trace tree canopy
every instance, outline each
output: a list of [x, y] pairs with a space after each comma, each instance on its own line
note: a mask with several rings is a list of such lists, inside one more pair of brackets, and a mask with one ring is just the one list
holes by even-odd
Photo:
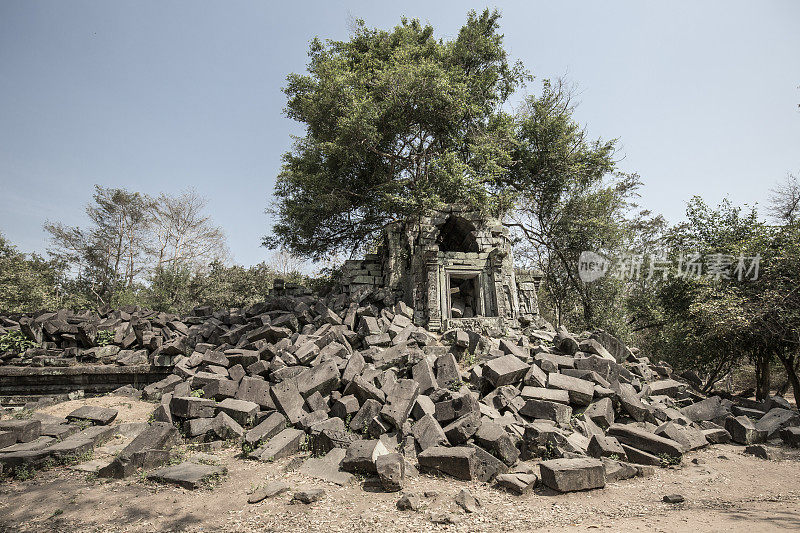
[[509, 62], [499, 30], [499, 12], [486, 10], [481, 13], [471, 12], [454, 40], [435, 39], [433, 27], [408, 18], [390, 31], [369, 28], [359, 20], [349, 41], [315, 40], [310, 45], [308, 74], [290, 74], [284, 90], [288, 99], [286, 115], [306, 125], [305, 135], [296, 139], [293, 150], [285, 154], [283, 166], [275, 187], [274, 232], [263, 241], [270, 247], [284, 246], [294, 253], [319, 259], [333, 252], [349, 252], [364, 245], [387, 223], [445, 202], [466, 204], [476, 208], [500, 212], [507, 203], [496, 181], [511, 162], [513, 143], [513, 119], [502, 107], [512, 93], [529, 77], [521, 65]]

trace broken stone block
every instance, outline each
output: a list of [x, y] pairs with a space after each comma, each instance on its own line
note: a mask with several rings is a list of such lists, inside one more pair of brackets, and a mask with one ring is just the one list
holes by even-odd
[[270, 386], [266, 381], [245, 375], [241, 380], [235, 395], [235, 399], [249, 401], [257, 404], [264, 409], [275, 409], [275, 405], [270, 395]]
[[284, 414], [291, 424], [297, 424], [305, 413], [303, 409], [305, 402], [298, 389], [297, 385], [293, 379], [289, 379], [281, 382], [275, 385], [270, 388], [270, 393], [277, 409]]
[[283, 481], [273, 481], [264, 486], [257, 489], [248, 497], [248, 503], [253, 504], [258, 503], [266, 498], [270, 498], [290, 490], [289, 484]]
[[250, 457], [264, 461], [271, 462], [291, 455], [299, 451], [302, 443], [306, 441], [306, 434], [301, 430], [293, 428], [286, 428], [268, 441], [265, 445], [258, 448], [251, 453]]
[[0, 420], [0, 431], [8, 432], [13, 435], [15, 442], [23, 443], [33, 441], [41, 435], [42, 423], [40, 420], [22, 420], [12, 419], [10, 420]]
[[479, 413], [472, 412], [462, 417], [443, 428], [443, 430], [449, 442], [454, 445], [464, 444], [471, 436], [475, 434], [480, 426], [481, 422]]
[[310, 504], [321, 500], [325, 495], [325, 490], [320, 488], [311, 489], [295, 492], [292, 497], [291, 502], [299, 502], [305, 504]]
[[331, 360], [324, 363], [313, 366], [299, 374], [296, 379], [298, 389], [300, 393], [305, 399], [317, 391], [323, 395], [327, 395], [339, 386], [340, 380], [340, 374], [335, 362]]
[[788, 446], [796, 448], [800, 447], [800, 427], [795, 426], [793, 427], [788, 427], [781, 430], [779, 434], [782, 441]]
[[680, 412], [690, 420], [694, 422], [707, 421], [713, 420], [724, 417], [728, 414], [729, 410], [723, 405], [720, 397], [713, 396], [704, 400], [697, 402], [685, 407], [681, 408]]
[[411, 415], [414, 420], [418, 420], [427, 414], [435, 417], [435, 403], [427, 396], [419, 395], [416, 400], [411, 412]]
[[178, 443], [180, 438], [175, 427], [165, 422], [155, 422], [151, 424], [128, 444], [114, 459], [107, 467], [101, 469], [98, 474], [102, 477], [124, 478], [130, 476], [139, 468], [158, 466], [153, 461], [149, 461], [146, 452], [150, 450], [168, 450]]
[[349, 426], [351, 430], [357, 433], [364, 433], [369, 429], [369, 425], [372, 420], [377, 417], [382, 407], [381, 403], [373, 399], [369, 399], [364, 402], [359, 410], [351, 420]]
[[470, 447], [448, 447], [434, 446], [425, 450], [417, 456], [421, 469], [441, 473], [463, 480], [474, 480], [478, 479], [475, 449]]
[[672, 422], [665, 422], [654, 431], [656, 435], [670, 439], [681, 444], [687, 450], [694, 450], [706, 446], [708, 442], [704, 434], [700, 430], [690, 426], [680, 426]]
[[241, 439], [244, 435], [244, 429], [232, 418], [226, 412], [219, 412], [211, 421], [210, 429], [219, 439], [226, 440], [236, 440]]
[[559, 424], [568, 424], [572, 415], [572, 410], [570, 406], [559, 403], [542, 400], [531, 399], [526, 401], [525, 405], [520, 409], [519, 413], [524, 416], [535, 419], [552, 420]]
[[649, 410], [638, 397], [634, 388], [628, 383], [620, 383], [619, 390], [617, 396], [620, 404], [625, 412], [638, 422], [642, 422], [652, 416]]
[[355, 376], [346, 387], [343, 393], [347, 395], [351, 394], [356, 396], [362, 405], [368, 400], [373, 400], [383, 404], [385, 401], [385, 393], [370, 383], [361, 376]]
[[707, 429], [701, 430], [703, 434], [707, 441], [711, 444], [722, 444], [730, 442], [731, 438], [730, 434], [725, 429], [721, 428], [711, 428]]
[[512, 384], [521, 381], [528, 371], [530, 367], [514, 355], [509, 354], [504, 356], [493, 359], [484, 364], [482, 374], [484, 378], [495, 388], [505, 385]]
[[606, 482], [604, 466], [600, 460], [591, 458], [576, 458], [572, 459], [553, 459], [540, 463], [540, 474], [542, 482], [545, 486], [560, 492], [567, 492], [596, 489], [604, 487]]
[[771, 460], [776, 458], [774, 454], [762, 445], [750, 445], [745, 447], [744, 453], [750, 455], [766, 460]]
[[590, 440], [587, 450], [589, 455], [594, 458], [611, 457], [622, 460], [626, 460], [626, 454], [619, 442], [612, 436], [607, 436], [593, 435]]
[[484, 449], [505, 463], [510, 466], [516, 463], [520, 454], [514, 443], [506, 430], [498, 424], [490, 421], [483, 421], [474, 436], [475, 442]]
[[438, 357], [435, 361], [434, 367], [438, 386], [445, 389], [449, 388], [455, 383], [461, 383], [461, 378], [457, 362], [453, 353], [448, 353]]
[[620, 443], [649, 453], [657, 456], [665, 454], [673, 458], [681, 459], [684, 450], [683, 446], [677, 442], [654, 434], [647, 431], [631, 425], [614, 424], [609, 429], [607, 434], [616, 438]]
[[237, 422], [241, 426], [252, 426], [260, 409], [258, 404], [245, 400], [239, 400], [231, 398], [226, 398], [216, 406], [217, 413], [224, 413]]
[[186, 419], [193, 418], [210, 418], [214, 416], [216, 408], [215, 402], [209, 399], [194, 397], [173, 397], [170, 402], [170, 409], [173, 416]]
[[227, 474], [227, 469], [223, 467], [189, 462], [185, 462], [180, 464], [159, 469], [148, 474], [147, 478], [153, 481], [174, 484], [190, 490], [194, 490], [201, 487], [210, 485], [216, 479]]
[[570, 403], [578, 405], [589, 405], [593, 399], [594, 391], [594, 383], [578, 378], [557, 373], [549, 373], [547, 387], [554, 389], [564, 390], [569, 393]]
[[356, 397], [352, 395], [348, 395], [342, 397], [334, 402], [330, 411], [331, 416], [339, 418], [344, 421], [348, 421], [360, 410], [359, 403]]
[[543, 400], [565, 404], [565, 405], [570, 403], [569, 393], [565, 390], [543, 388], [527, 386], [522, 389], [520, 396], [526, 400], [530, 399]]
[[626, 444], [621, 444], [629, 462], [640, 465], [661, 466], [667, 466], [672, 461], [679, 461], [679, 459], [667, 455], [657, 456]]
[[773, 408], [759, 419], [755, 424], [756, 429], [766, 432], [766, 439], [769, 440], [777, 437], [782, 429], [789, 427], [795, 427], [800, 426], [800, 415], [797, 411], [777, 407], [779, 408]]
[[319, 434], [314, 437], [312, 444], [312, 452], [316, 455], [320, 455], [325, 454], [335, 448], [340, 448], [346, 450], [354, 441], [359, 440], [358, 436], [351, 432], [327, 429], [323, 429]]
[[423, 359], [412, 367], [412, 378], [419, 384], [420, 394], [427, 394], [437, 388], [438, 384], [432, 367], [427, 359]]
[[301, 474], [330, 483], [333, 483], [340, 486], [345, 486], [354, 482], [355, 478], [351, 473], [340, 471], [340, 464], [346, 453], [346, 450], [341, 448], [333, 448], [322, 457], [315, 457], [306, 460], [298, 471]]
[[348, 472], [367, 474], [373, 474], [377, 473], [375, 463], [376, 459], [381, 455], [385, 455], [390, 453], [381, 440], [356, 440], [348, 448], [345, 456], [340, 465], [341, 469]]
[[17, 442], [15, 434], [10, 431], [0, 431], [0, 450], [9, 446], [11, 446]]
[[687, 387], [684, 384], [675, 380], [669, 379], [650, 382], [649, 384], [651, 396], [662, 395], [674, 398]]
[[205, 384], [202, 389], [204, 398], [213, 399], [217, 401], [221, 401], [227, 398], [234, 398], [238, 392], [239, 384], [238, 382], [228, 379], [214, 379]]
[[639, 475], [639, 471], [636, 466], [628, 463], [607, 457], [603, 457], [602, 460], [607, 482], [611, 482], [630, 479]]
[[509, 473], [505, 474], [500, 474], [495, 477], [497, 487], [519, 495], [523, 495], [532, 491], [538, 481], [538, 475], [531, 473]]
[[480, 504], [478, 500], [466, 489], [461, 489], [454, 499], [455, 503], [460, 507], [467, 513], [477, 512], [480, 508]]
[[245, 437], [245, 441], [253, 447], [259, 446], [261, 442], [268, 440], [276, 435], [286, 427], [287, 419], [280, 413], [274, 412], [258, 425], [248, 431]]
[[405, 459], [398, 453], [390, 453], [378, 456], [375, 460], [375, 467], [382, 486], [386, 492], [396, 492], [402, 489], [405, 476]]
[[396, 503], [397, 509], [403, 511], [409, 510], [418, 511], [425, 507], [425, 500], [420, 496], [416, 494], [404, 494]]
[[116, 409], [110, 409], [101, 407], [85, 405], [73, 411], [66, 416], [67, 420], [74, 422], [87, 421], [95, 425], [108, 425], [116, 419], [118, 412]]
[[750, 418], [743, 416], [729, 417], [725, 423], [725, 428], [730, 435], [733, 441], [740, 444], [747, 445], [763, 442], [766, 440], [767, 432], [763, 430], [759, 430]]
[[386, 403], [381, 409], [380, 414], [384, 419], [388, 421], [397, 429], [401, 429], [408, 417], [419, 393], [420, 388], [417, 382], [413, 380], [401, 379], [395, 385], [392, 389], [390, 394], [386, 397]]
[[441, 425], [452, 421], [471, 413], [479, 414], [480, 410], [479, 403], [476, 397], [468, 392], [463, 393], [456, 393], [450, 400], [435, 402], [435, 411], [434, 416]]
[[523, 380], [524, 385], [541, 388], [545, 388], [547, 383], [547, 374], [536, 364], [530, 365], [530, 367]]
[[602, 398], [588, 405], [583, 414], [583, 417], [590, 420], [602, 429], [606, 429], [614, 423], [615, 417], [613, 403], [610, 398]]
[[428, 414], [420, 418], [412, 427], [412, 432], [416, 441], [419, 445], [422, 451], [432, 447], [447, 444], [447, 438], [442, 428], [439, 424], [432, 416]]

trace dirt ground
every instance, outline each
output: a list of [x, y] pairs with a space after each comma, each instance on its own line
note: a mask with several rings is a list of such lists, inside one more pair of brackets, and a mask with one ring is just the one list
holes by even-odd
[[[234, 448], [214, 453], [214, 459], [228, 468], [228, 474], [215, 488], [192, 491], [143, 481], [141, 475], [123, 480], [105, 480], [63, 467], [41, 472], [29, 481], [7, 480], [0, 482], [0, 531], [305, 531], [351, 532], [370, 531], [528, 531], [561, 532], [596, 531], [633, 532], [637, 531], [748, 532], [800, 530], [800, 455], [779, 448], [787, 457], [769, 462], [742, 454], [743, 447], [722, 444], [685, 455], [682, 467], [657, 470], [654, 476], [609, 484], [605, 489], [581, 493], [560, 494], [541, 488], [521, 498], [485, 485], [423, 475], [409, 480], [405, 492], [436, 492], [422, 511], [397, 511], [395, 504], [400, 495], [381, 492], [362, 482], [344, 488], [310, 479], [292, 470], [298, 460], [287, 459], [270, 464], [239, 459]], [[120, 423], [144, 422], [154, 406], [126, 398], [109, 397], [68, 402], [42, 410], [61, 417], [75, 407], [87, 403], [118, 408]], [[290, 503], [291, 491], [253, 505], [246, 503], [249, 491], [272, 480], [286, 480], [294, 489], [325, 488], [326, 494], [322, 501], [309, 505]], [[477, 513], [465, 514], [453, 501], [454, 495], [466, 487], [483, 504]], [[686, 502], [675, 505], [662, 503], [662, 496], [675, 493], [685, 496]], [[124, 439], [97, 451], [96, 457], [112, 452], [124, 443]], [[445, 516], [453, 523], [434, 523]]]

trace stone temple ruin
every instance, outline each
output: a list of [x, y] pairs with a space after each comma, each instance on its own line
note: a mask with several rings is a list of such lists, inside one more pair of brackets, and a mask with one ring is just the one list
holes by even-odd
[[449, 206], [429, 213], [411, 222], [397, 222], [387, 227], [377, 253], [368, 255], [362, 260], [346, 261], [343, 271], [343, 291], [352, 296], [381, 287], [389, 289], [395, 298], [409, 305], [414, 311], [414, 324], [432, 331], [444, 331], [455, 328], [484, 332], [501, 332], [507, 320], [525, 316], [531, 317], [539, 314], [535, 283], [537, 279], [531, 274], [515, 275], [509, 231], [496, 219], [487, 217], [479, 212], [455, 206]]
[[[708, 446], [733, 442], [757, 457], [779, 457], [800, 445], [800, 412], [780, 395], [761, 402], [723, 392], [703, 393], [701, 380], [693, 371], [679, 372], [603, 331], [571, 333], [538, 317], [535, 276], [514, 272], [509, 234], [498, 221], [453, 206], [386, 229], [378, 253], [345, 265], [342, 290], [318, 296], [294, 285], [277, 283], [267, 299], [246, 308], [213, 309], [204, 305], [183, 316], [134, 308], [0, 315], [0, 333], [25, 339], [28, 348], [0, 350], [0, 392], [19, 394], [74, 392], [77, 385], [88, 394], [108, 393], [153, 402], [149, 422], [122, 428], [116, 410], [86, 403], [62, 417], [39, 412], [52, 398], [25, 402], [23, 417], [0, 410], [0, 474], [24, 477], [60, 464], [72, 464], [101, 478], [127, 478], [139, 473], [151, 480], [194, 489], [225, 477], [227, 468], [248, 460], [262, 462], [264, 471], [275, 472], [273, 462], [285, 459], [301, 463], [296, 475], [334, 485], [349, 485], [362, 479], [390, 493], [404, 490], [419, 473], [485, 483], [521, 496], [541, 487], [560, 492], [591, 490], [626, 479], [653, 475], [655, 468], [681, 465], [686, 455]], [[290, 488], [280, 480], [256, 491], [246, 500], [253, 505]], [[419, 510], [428, 504], [421, 495], [407, 492], [397, 502], [398, 510]], [[228, 447], [242, 450], [234, 457], [219, 453], [213, 461], [187, 458], [186, 453], [214, 453]], [[325, 489], [295, 492], [292, 499], [308, 503], [322, 497]], [[471, 496], [464, 488], [455, 503], [467, 509]], [[121, 437], [112, 452], [105, 442]], [[235, 487], [236, 477], [221, 481]]]

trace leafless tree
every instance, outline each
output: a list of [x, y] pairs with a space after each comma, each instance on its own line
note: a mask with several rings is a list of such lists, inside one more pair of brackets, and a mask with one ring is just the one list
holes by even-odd
[[770, 215], [782, 223], [793, 224], [800, 219], [800, 184], [797, 177], [789, 173], [783, 182], [772, 189], [770, 199]]
[[214, 260], [224, 262], [229, 256], [223, 230], [213, 224], [209, 216], [203, 213], [208, 201], [192, 190], [188, 190], [177, 196], [172, 196], [162, 193], [154, 203], [151, 209], [153, 220], [153, 232], [155, 243], [155, 267], [159, 270], [163, 269], [170, 270], [184, 265], [194, 273], [205, 271]]

